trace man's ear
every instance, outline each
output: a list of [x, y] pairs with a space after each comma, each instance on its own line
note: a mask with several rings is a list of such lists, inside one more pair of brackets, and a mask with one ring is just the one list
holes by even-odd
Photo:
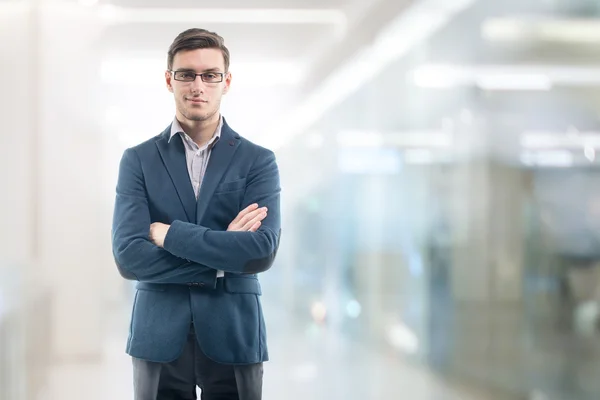
[[222, 94], [227, 94], [230, 88], [232, 77], [231, 73], [229, 72], [228, 72], [225, 78], [225, 83]]
[[165, 71], [165, 79], [167, 88], [169, 91], [169, 92], [173, 93], [172, 81], [172, 77], [170, 71], [166, 70], [168, 71]]

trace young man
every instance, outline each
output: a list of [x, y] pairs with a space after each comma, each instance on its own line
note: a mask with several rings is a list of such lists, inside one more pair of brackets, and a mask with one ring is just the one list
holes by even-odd
[[196, 386], [202, 388], [202, 400], [259, 400], [262, 395], [262, 363], [268, 359], [265, 326], [260, 301], [261, 290], [257, 275], [271, 268], [278, 248], [280, 235], [280, 187], [278, 167], [273, 153], [241, 137], [229, 127], [220, 113], [221, 98], [229, 89], [232, 78], [229, 68], [229, 53], [220, 35], [201, 29], [189, 29], [178, 35], [168, 50], [168, 69], [165, 74], [167, 88], [175, 97], [176, 115], [171, 125], [158, 136], [125, 151], [120, 164], [113, 223], [113, 252], [119, 271], [124, 278], [138, 281], [126, 351], [133, 357], [135, 400], [163, 400], [196, 399]]

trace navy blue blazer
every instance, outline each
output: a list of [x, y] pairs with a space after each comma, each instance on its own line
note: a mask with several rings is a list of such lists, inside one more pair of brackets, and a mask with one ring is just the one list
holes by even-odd
[[[280, 187], [279, 172], [273, 152], [242, 138], [224, 122], [221, 137], [214, 145], [197, 201], [187, 171], [184, 145], [180, 135], [175, 135], [169, 142], [170, 126], [161, 134], [124, 152], [120, 163], [112, 228], [113, 254], [120, 274], [126, 279], [138, 281], [127, 344], [127, 353], [134, 357], [156, 362], [169, 362], [178, 358], [183, 349], [192, 319], [199, 344], [206, 355], [215, 361], [230, 364], [250, 364], [268, 360], [265, 324], [260, 301], [261, 289], [257, 274], [268, 270], [272, 265], [278, 249], [280, 234]], [[252, 203], [268, 207], [268, 214], [257, 232], [226, 232], [227, 227], [240, 211]], [[149, 227], [152, 222], [171, 224], [162, 249], [149, 241]], [[225, 271], [224, 278], [216, 280], [216, 270]]]

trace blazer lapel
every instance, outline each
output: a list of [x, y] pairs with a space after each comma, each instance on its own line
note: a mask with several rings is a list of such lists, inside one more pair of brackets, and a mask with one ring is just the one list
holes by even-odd
[[206, 211], [211, 198], [217, 186], [231, 161], [236, 150], [240, 142], [240, 138], [224, 121], [220, 138], [214, 146], [212, 150], [206, 172], [201, 185], [197, 204], [196, 217], [196, 222], [200, 223]]
[[163, 134], [161, 138], [156, 142], [159, 152], [176, 190], [188, 218], [188, 222], [195, 222], [196, 218], [196, 200], [189, 176], [186, 161], [185, 148], [181, 137], [177, 133], [169, 142], [170, 128], [168, 128]]

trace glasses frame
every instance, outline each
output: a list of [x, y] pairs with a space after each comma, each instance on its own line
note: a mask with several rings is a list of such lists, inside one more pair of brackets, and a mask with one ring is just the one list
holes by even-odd
[[[220, 72], [212, 72], [196, 73], [192, 71], [186, 70], [168, 70], [172, 75], [173, 79], [180, 82], [185, 82], [190, 83], [195, 81], [198, 76], [200, 76], [201, 80], [206, 83], [219, 83], [223, 82], [225, 74]], [[177, 79], [176, 77], [176, 73], [178, 72], [184, 72], [195, 75], [193, 80], [187, 80]], [[220, 76], [220, 80], [216, 81], [209, 81], [205, 80], [205, 75], [209, 75], [208, 74], [218, 75]]]

